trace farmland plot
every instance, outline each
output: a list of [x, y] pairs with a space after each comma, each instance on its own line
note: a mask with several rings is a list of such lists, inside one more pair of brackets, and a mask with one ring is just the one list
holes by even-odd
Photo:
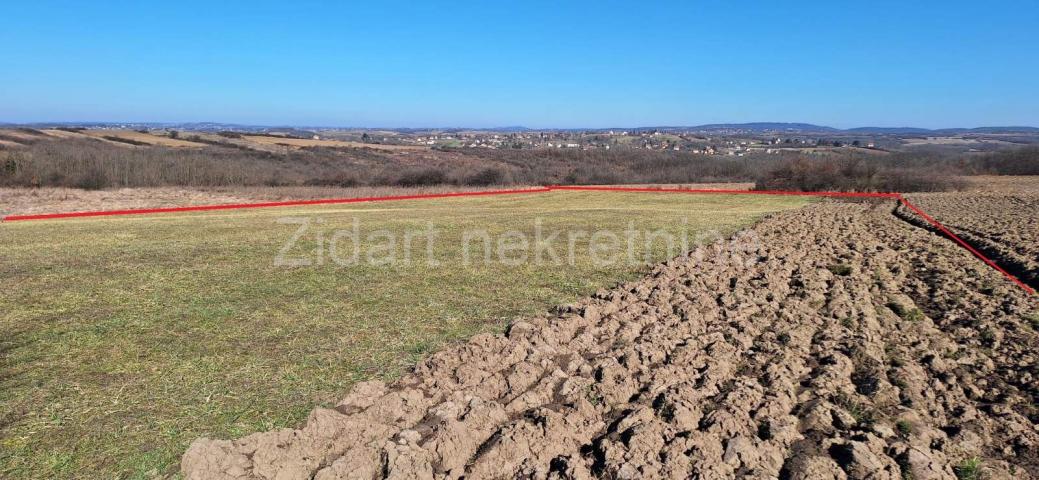
[[897, 219], [885, 201], [879, 204], [826, 203], [778, 214], [732, 240], [700, 248], [654, 269], [647, 277], [587, 297], [556, 312], [513, 322], [504, 335], [483, 334], [429, 357], [396, 383], [366, 382], [355, 386], [332, 408], [316, 408], [299, 430], [278, 430], [233, 440], [198, 439], [182, 458], [186, 478], [732, 478], [858, 479], [951, 478], [1034, 478], [1039, 475], [1039, 354], [1039, 302], [947, 239]]
[[[527, 318], [621, 281], [636, 279], [651, 264], [681, 253], [654, 241], [636, 264], [595, 262], [587, 233], [634, 230], [675, 234], [686, 231], [693, 243], [729, 234], [773, 212], [800, 207], [805, 199], [716, 196], [680, 196], [562, 192], [463, 199], [51, 221], [0, 223], [0, 274], [6, 291], [0, 298], [0, 370], [0, 478], [124, 477], [143, 478], [176, 474], [182, 454], [196, 437], [233, 438], [264, 430], [300, 425], [315, 406], [333, 407], [356, 382], [378, 379], [389, 382], [430, 353], [478, 333], [497, 332], [516, 318]], [[470, 243], [472, 262], [466, 266], [460, 236], [467, 231], [487, 231], [497, 247], [508, 231], [532, 240], [539, 226], [546, 236], [557, 230], [556, 251], [561, 261], [534, 262], [535, 250], [507, 249], [505, 261], [483, 262], [484, 244], [479, 237]], [[361, 253], [364, 263], [349, 263], [350, 248], [341, 248], [334, 258], [328, 246], [336, 233], [347, 246], [356, 219], [363, 234], [398, 233], [397, 261], [383, 264], [366, 260], [380, 256], [366, 239]], [[412, 263], [403, 262], [405, 232], [423, 232], [431, 224], [441, 234], [428, 264], [424, 238], [415, 237]], [[309, 220], [309, 230], [284, 252], [281, 265], [275, 261], [292, 236]], [[580, 232], [572, 261], [566, 257], [568, 232]], [[512, 262], [526, 251], [532, 261]]]

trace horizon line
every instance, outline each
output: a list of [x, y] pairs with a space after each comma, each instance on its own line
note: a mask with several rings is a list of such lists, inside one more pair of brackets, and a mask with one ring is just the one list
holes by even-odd
[[391, 126], [326, 125], [314, 124], [274, 124], [209, 121], [150, 121], [62, 120], [60, 121], [44, 121], [18, 122], [0, 121], [0, 127], [21, 127], [55, 125], [114, 125], [119, 124], [142, 125], [182, 125], [186, 126], [211, 124], [233, 127], [256, 128], [331, 129], [354, 130], [472, 130], [476, 131], [513, 130], [547, 131], [552, 130], [633, 130], [656, 129], [682, 129], [740, 127], [775, 125], [780, 128], [783, 126], [817, 128], [838, 131], [849, 131], [867, 129], [890, 130], [916, 130], [933, 131], [956, 130], [998, 129], [1032, 129], [1039, 130], [1039, 127], [1028, 125], [982, 125], [970, 127], [959, 126], [949, 127], [922, 127], [906, 125], [891, 126], [866, 125], [854, 127], [842, 128], [808, 122], [780, 121], [721, 122], [698, 124], [666, 124], [635, 126], [621, 126], [599, 127], [584, 126], [568, 127], [530, 127], [523, 125], [483, 126], [419, 126], [415, 127]]

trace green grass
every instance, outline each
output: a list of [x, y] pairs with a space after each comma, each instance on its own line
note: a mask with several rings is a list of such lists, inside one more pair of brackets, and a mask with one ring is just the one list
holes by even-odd
[[1039, 331], [1039, 312], [1033, 312], [1025, 316], [1025, 320], [1026, 320], [1033, 330]]
[[[769, 212], [801, 206], [806, 200], [790, 197], [672, 195], [581, 192], [555, 192], [550, 194], [462, 198], [437, 200], [14, 223], [0, 224], [0, 332], [0, 478], [104, 477], [141, 478], [173, 474], [185, 448], [196, 436], [235, 437], [261, 430], [298, 425], [314, 406], [333, 404], [355, 382], [373, 378], [394, 379], [425, 354], [479, 332], [500, 331], [510, 319], [537, 313], [642, 273], [646, 266], [594, 264], [586, 253], [577, 255], [574, 264], [460, 265], [462, 231], [485, 227], [493, 234], [515, 229], [533, 235], [535, 218], [541, 218], [544, 231], [607, 228], [620, 233], [633, 221], [636, 228], [731, 233]], [[432, 254], [442, 265], [431, 268], [423, 260], [407, 265], [278, 267], [273, 257], [297, 227], [276, 222], [287, 215], [322, 219], [321, 230], [349, 229], [357, 216], [365, 233], [380, 228], [399, 233], [435, 225], [441, 236]], [[652, 261], [666, 259], [662, 242], [652, 249]], [[315, 247], [313, 236], [302, 247]]]
[[965, 459], [957, 465], [953, 467], [954, 472], [958, 480], [980, 480], [982, 477], [982, 463], [978, 457], [974, 457]]
[[903, 438], [908, 438], [912, 434], [913, 430], [912, 424], [905, 420], [899, 420], [896, 424], [896, 428], [899, 434]]
[[852, 267], [848, 265], [844, 264], [835, 264], [827, 267], [834, 275], [843, 276], [849, 276], [852, 272]]
[[904, 320], [914, 322], [918, 322], [924, 320], [924, 315], [922, 311], [916, 308], [910, 308], [897, 302], [891, 302], [886, 305], [897, 315]]

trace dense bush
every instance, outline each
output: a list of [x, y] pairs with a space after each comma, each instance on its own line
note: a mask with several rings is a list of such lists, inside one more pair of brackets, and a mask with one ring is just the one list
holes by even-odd
[[128, 138], [116, 136], [106, 135], [102, 137], [108, 140], [119, 143], [125, 143], [130, 145], [139, 146], [149, 146], [149, 143], [136, 140]]
[[446, 173], [438, 169], [429, 168], [425, 169], [409, 171], [404, 173], [397, 178], [395, 185], [406, 187], [425, 186], [438, 185], [448, 183], [448, 178]]
[[756, 182], [756, 188], [762, 190], [823, 191], [902, 192], [941, 191], [963, 188], [962, 179], [947, 172], [941, 172], [917, 167], [891, 166], [890, 162], [868, 158], [837, 158], [833, 157], [813, 158], [800, 157], [786, 161], [763, 173]]
[[21, 149], [0, 152], [0, 161], [11, 174], [0, 177], [0, 184], [11, 186], [60, 186], [84, 188], [99, 188], [176, 185], [187, 186], [258, 185], [273, 176], [281, 176], [288, 179], [295, 177], [289, 168], [279, 168], [276, 160], [250, 156], [234, 150], [225, 149], [201, 150], [157, 147], [141, 148], [120, 147], [93, 140], [40, 141]]
[[347, 187], [354, 187], [362, 184], [355, 176], [342, 172], [338, 172], [327, 177], [307, 179], [303, 185], [312, 186]]
[[483, 186], [498, 185], [506, 183], [505, 174], [502, 169], [494, 167], [486, 168], [467, 176], [463, 179], [462, 183], [471, 186]]
[[461, 149], [446, 151], [469, 157], [474, 157], [481, 161], [501, 164], [510, 174], [514, 183], [538, 184], [603, 184], [626, 183], [681, 183], [715, 181], [753, 181], [760, 170], [778, 161], [777, 156], [767, 155], [740, 157], [712, 157], [683, 152], [628, 149], [594, 150], [564, 149], [545, 149], [541, 150], [523, 149], [483, 150]]
[[984, 173], [1004, 175], [1039, 175], [1039, 147], [1031, 146], [1013, 150], [1006, 150], [987, 154], [979, 158], [974, 162], [976, 166], [975, 170], [979, 173]]

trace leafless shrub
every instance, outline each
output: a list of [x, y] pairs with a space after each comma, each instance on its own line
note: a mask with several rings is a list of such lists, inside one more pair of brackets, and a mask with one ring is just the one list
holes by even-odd
[[345, 188], [358, 186], [362, 183], [353, 175], [343, 172], [338, 172], [326, 177], [309, 179], [304, 182], [304, 186], [337, 187], [341, 187]]
[[835, 157], [813, 158], [800, 157], [785, 161], [760, 175], [756, 183], [756, 188], [762, 190], [831, 191], [894, 192], [937, 191], [963, 189], [964, 183], [954, 175], [936, 173], [930, 169], [902, 166], [889, 166], [893, 162], [864, 158], [839, 158]]
[[977, 172], [1002, 175], [1039, 175], [1039, 147], [1030, 146], [1014, 150], [1005, 150], [984, 155], [976, 160], [975, 164]]
[[472, 174], [465, 176], [461, 183], [465, 185], [474, 186], [481, 186], [498, 185], [506, 183], [506, 177], [505, 173], [502, 169], [494, 167], [489, 167]]
[[426, 186], [437, 185], [449, 183], [447, 174], [441, 170], [432, 168], [408, 171], [400, 175], [393, 184], [398, 186], [407, 187]]
[[136, 146], [146, 146], [150, 145], [149, 143], [136, 140], [128, 138], [110, 135], [106, 135], [102, 138], [119, 143], [123, 143]]
[[510, 173], [514, 182], [530, 184], [547, 184], [566, 183], [570, 184], [653, 183], [686, 183], [716, 181], [745, 181], [754, 179], [757, 170], [776, 161], [774, 156], [766, 156], [721, 158], [693, 154], [688, 152], [656, 151], [619, 148], [608, 150], [550, 149], [509, 149], [485, 151], [476, 151], [464, 149], [447, 151], [470, 157], [477, 157], [483, 161], [499, 164]]
[[273, 170], [262, 159], [250, 158], [234, 151], [222, 150], [201, 151], [160, 147], [129, 149], [89, 139], [70, 139], [57, 141], [41, 141], [19, 151], [0, 152], [0, 162], [13, 164], [14, 174], [0, 179], [5, 186], [59, 186], [91, 188], [179, 185], [200, 186], [258, 184]]

